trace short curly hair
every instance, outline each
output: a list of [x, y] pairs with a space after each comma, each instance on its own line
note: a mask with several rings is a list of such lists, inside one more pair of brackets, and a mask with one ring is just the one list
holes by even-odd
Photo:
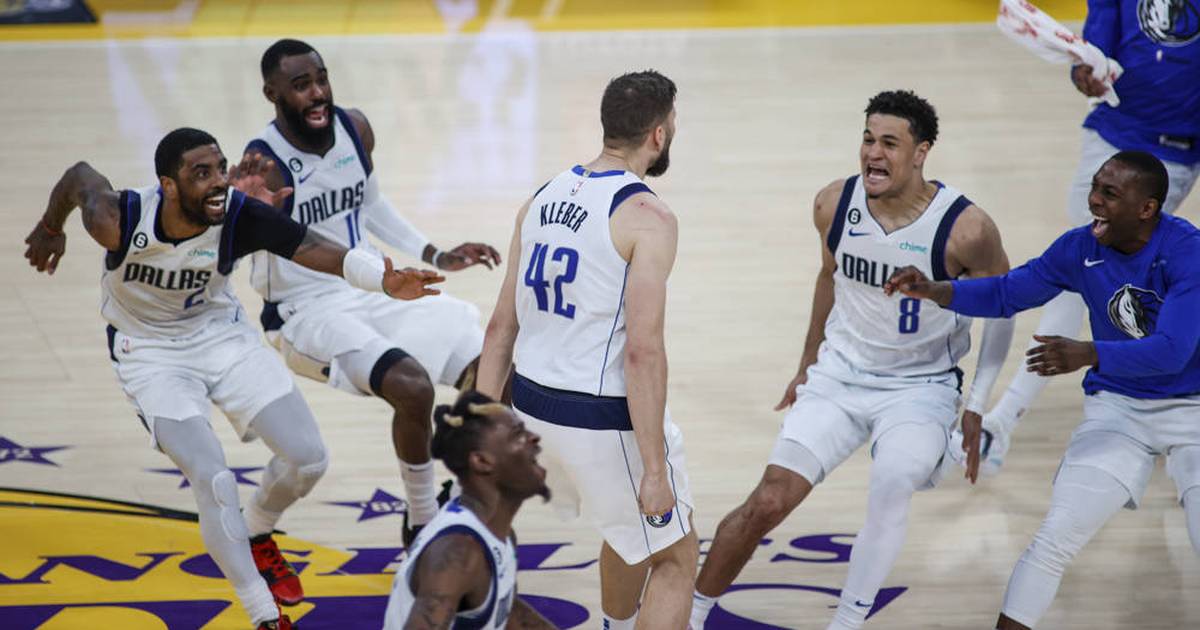
[[934, 143], [938, 134], [938, 118], [935, 108], [927, 101], [909, 90], [894, 90], [881, 92], [870, 99], [865, 111], [866, 115], [879, 114], [891, 115], [908, 120], [910, 127], [910, 131], [917, 143], [924, 142]]

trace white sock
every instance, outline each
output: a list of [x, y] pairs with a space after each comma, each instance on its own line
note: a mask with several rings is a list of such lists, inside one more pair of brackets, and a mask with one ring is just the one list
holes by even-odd
[[637, 612], [628, 619], [620, 620], [612, 618], [606, 614], [602, 614], [602, 630], [634, 630], [637, 618]]
[[280, 615], [279, 608], [265, 581], [260, 579], [244, 587], [235, 587], [235, 592], [251, 620], [252, 625], [256, 626], [263, 622], [277, 619]]
[[[1028, 371], [1022, 366], [1018, 371], [999, 402], [985, 414], [984, 426], [990, 430], [999, 430], [1006, 434], [1010, 434], [1021, 417], [1041, 393], [1049, 381], [1049, 377], [1043, 377]], [[1037, 335], [1055, 335], [1076, 338], [1082, 329], [1086, 307], [1081, 297], [1076, 294], [1064, 292], [1046, 304], [1043, 308], [1037, 331]], [[1031, 340], [1029, 347], [1040, 344]]]
[[433, 519], [439, 509], [436, 500], [435, 472], [432, 461], [419, 464], [412, 464], [399, 460], [402, 480], [405, 490], [408, 503], [409, 522], [410, 526], [424, 525]]
[[281, 516], [282, 512], [269, 512], [257, 506], [257, 501], [251, 500], [243, 509], [243, 516], [251, 538], [274, 531], [276, 525]]
[[694, 591], [693, 596], [693, 604], [689, 622], [692, 630], [703, 630], [706, 620], [717, 601], [717, 597], [710, 597], [702, 594], [698, 591]]
[[[826, 630], [858, 630], [863, 627], [867, 615], [873, 606], [873, 602], [865, 602], [847, 591], [843, 590], [833, 619]], [[863, 606], [858, 604], [868, 604]]]

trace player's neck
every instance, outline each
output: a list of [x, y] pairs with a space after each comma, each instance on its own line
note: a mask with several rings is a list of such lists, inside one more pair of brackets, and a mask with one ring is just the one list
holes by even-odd
[[336, 141], [335, 133], [329, 133], [327, 137], [316, 138], [302, 135], [290, 126], [283, 116], [277, 115], [274, 124], [278, 131], [291, 146], [303, 152], [323, 157], [332, 148]]
[[636, 152], [632, 153], [609, 147], [605, 147], [599, 156], [585, 166], [589, 171], [600, 172], [612, 170], [620, 170], [632, 173], [643, 180], [651, 161], [645, 158], [639, 159]]
[[184, 214], [179, 203], [164, 198], [162, 207], [161, 222], [163, 233], [172, 240], [182, 240], [194, 237], [204, 232], [209, 226], [194, 223]]
[[505, 541], [512, 533], [512, 522], [521, 502], [505, 498], [496, 488], [479, 488], [472, 483], [471, 487], [464, 487], [459, 499], [460, 504], [473, 512], [488, 528], [498, 538]]
[[894, 193], [868, 199], [870, 209], [873, 214], [895, 217], [919, 216], [928, 206], [937, 192], [937, 185], [926, 181], [921, 175], [917, 175], [902, 189]]
[[1125, 255], [1132, 255], [1137, 253], [1151, 241], [1154, 233], [1161, 221], [1161, 213], [1155, 215], [1153, 219], [1143, 226], [1134, 237], [1127, 240], [1121, 243], [1115, 243], [1110, 247]]

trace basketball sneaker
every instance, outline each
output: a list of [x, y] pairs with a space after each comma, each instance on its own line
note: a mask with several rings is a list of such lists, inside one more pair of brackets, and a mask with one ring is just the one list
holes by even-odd
[[289, 617], [281, 614], [278, 619], [269, 621], [264, 621], [257, 626], [257, 630], [292, 630], [294, 627]]
[[[402, 532], [402, 541], [405, 548], [409, 548], [425, 525], [415, 525], [410, 527], [409, 520], [409, 514], [407, 510], [403, 513]], [[451, 499], [455, 486], [454, 479], [443, 481], [442, 488], [436, 498], [439, 508], [445, 505]]]
[[304, 600], [304, 592], [299, 578], [294, 568], [284, 559], [270, 533], [250, 538], [250, 544], [252, 553], [257, 569], [266, 581], [276, 601], [283, 605], [294, 606]]

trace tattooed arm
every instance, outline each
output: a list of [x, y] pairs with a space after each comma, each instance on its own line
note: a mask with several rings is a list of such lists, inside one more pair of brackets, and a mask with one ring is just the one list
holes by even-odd
[[469, 610], [482, 604], [487, 597], [491, 582], [488, 562], [480, 545], [472, 536], [461, 534], [451, 534], [436, 539], [422, 552], [412, 578], [412, 589], [416, 599], [404, 626], [405, 630], [422, 630], [447, 629], [452, 625], [456, 612], [461, 609]]
[[506, 626], [506, 630], [536, 630], [557, 629], [554, 625], [539, 613], [523, 599], [518, 596], [515, 601]]

